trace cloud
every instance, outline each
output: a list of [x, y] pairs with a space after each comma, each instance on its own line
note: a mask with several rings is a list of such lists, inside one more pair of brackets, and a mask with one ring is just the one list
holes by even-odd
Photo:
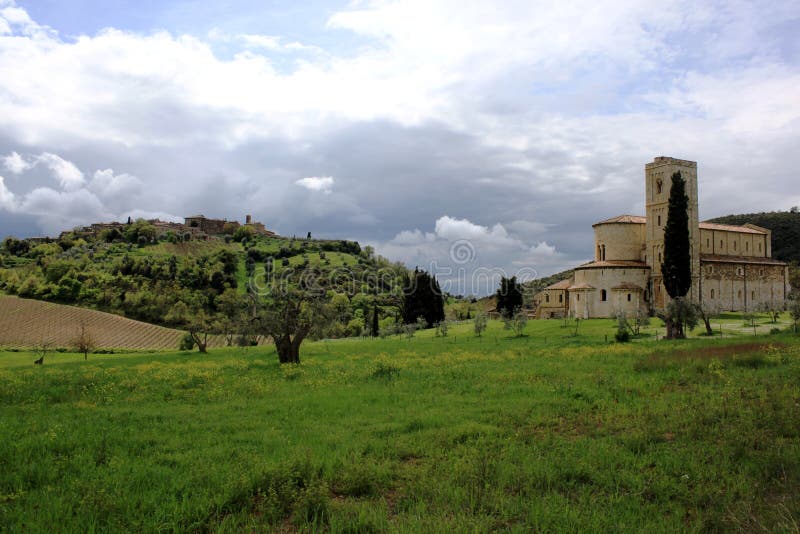
[[66, 160], [55, 154], [45, 152], [38, 156], [35, 160], [37, 164], [42, 164], [46, 166], [52, 171], [54, 176], [58, 181], [62, 189], [66, 191], [74, 191], [81, 188], [85, 182], [83, 173], [71, 162]]
[[15, 174], [19, 174], [33, 167], [34, 163], [29, 162], [24, 159], [17, 152], [13, 152], [3, 158], [3, 163], [6, 169]]
[[[699, 161], [701, 216], [786, 208], [799, 201], [784, 194], [795, 185], [794, 153], [800, 136], [800, 74], [796, 1], [697, 5], [683, 0], [666, 0], [655, 10], [645, 2], [534, 3], [518, 0], [491, 4], [419, 0], [352, 3], [331, 13], [315, 11], [316, 20], [327, 20], [326, 28], [308, 35], [301, 26], [290, 36], [261, 34], [263, 27], [245, 25], [228, 34], [181, 26], [195, 33], [111, 29], [67, 38], [39, 24], [13, 3], [0, 0], [0, 31], [0, 72], [15, 73], [0, 79], [0, 154], [20, 155], [4, 168], [26, 179], [9, 182], [18, 206], [33, 189], [50, 186], [55, 174], [62, 190], [54, 197], [95, 211], [64, 210], [84, 223], [93, 217], [121, 217], [128, 213], [189, 214], [197, 211], [226, 218], [248, 213], [285, 233], [356, 239], [381, 244], [392, 258], [427, 264], [434, 258], [450, 258], [450, 246], [461, 239], [477, 243], [475, 264], [516, 269], [527, 262], [543, 273], [579, 263], [592, 249], [592, 223], [619, 213], [643, 211], [643, 165], [655, 155], [670, 155]], [[55, 154], [87, 172], [85, 177], [64, 167], [46, 174], [27, 168], [42, 163], [35, 154]], [[301, 54], [305, 42], [325, 45], [321, 53]]]
[[0, 209], [8, 211], [14, 211], [16, 207], [15, 195], [6, 187], [3, 176], [0, 176]]
[[294, 183], [312, 191], [316, 191], [326, 193], [330, 193], [334, 183], [334, 178], [329, 176], [324, 177], [306, 177], [298, 180]]
[[401, 231], [391, 240], [372, 244], [380, 254], [399, 259], [411, 266], [417, 266], [436, 275], [445, 291], [462, 294], [487, 295], [495, 290], [500, 276], [515, 276], [524, 281], [565, 269], [569, 264], [569, 259], [552, 245], [544, 241], [531, 243], [510, 232], [500, 223], [484, 226], [463, 218], [456, 218], [444, 215], [435, 220], [433, 232], [424, 232], [418, 229]]
[[144, 185], [142, 181], [138, 178], [129, 174], [123, 173], [115, 175], [112, 168], [103, 170], [97, 170], [88, 186], [89, 190], [108, 201], [115, 201], [124, 200], [130, 203], [134, 197], [138, 196]]

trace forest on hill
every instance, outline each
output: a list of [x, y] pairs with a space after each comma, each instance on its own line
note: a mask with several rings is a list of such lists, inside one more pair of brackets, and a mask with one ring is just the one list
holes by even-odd
[[795, 263], [800, 263], [800, 212], [797, 208], [793, 208], [785, 213], [780, 211], [722, 216], [708, 221], [714, 223], [736, 225], [753, 224], [768, 229], [772, 232], [772, 254], [774, 258], [783, 261]]
[[215, 329], [220, 331], [233, 310], [239, 311], [272, 280], [285, 280], [287, 284], [311, 286], [325, 296], [335, 316], [323, 334], [327, 337], [343, 337], [360, 334], [376, 325], [384, 331], [402, 321], [402, 290], [412, 275], [405, 266], [375, 255], [371, 247], [362, 247], [355, 241], [304, 239], [269, 236], [245, 235], [186, 241], [174, 236], [155, 237], [144, 221], [136, 221], [121, 234], [101, 234], [93, 238], [65, 233], [59, 239], [31, 240], [5, 239], [0, 247], [0, 291], [22, 297], [92, 308], [163, 326], [186, 328], [197, 315], [208, 316], [219, 322]]

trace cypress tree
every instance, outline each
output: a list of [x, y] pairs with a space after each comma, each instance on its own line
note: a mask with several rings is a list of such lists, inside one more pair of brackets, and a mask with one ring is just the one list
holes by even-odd
[[413, 276], [405, 288], [402, 311], [404, 324], [413, 324], [419, 316], [424, 318], [428, 327], [444, 319], [444, 302], [438, 281], [427, 272], [415, 269]]
[[372, 331], [371, 333], [373, 337], [377, 337], [379, 334], [379, 313], [377, 303], [373, 309], [372, 324]]
[[496, 294], [497, 305], [496, 307], [498, 312], [505, 317], [512, 317], [515, 311], [523, 306], [523, 297], [522, 290], [515, 277], [508, 278], [502, 277], [499, 288]]
[[667, 219], [664, 234], [664, 256], [661, 268], [665, 289], [671, 298], [676, 299], [685, 296], [689, 291], [691, 284], [691, 264], [688, 209], [689, 199], [685, 190], [685, 181], [679, 171], [672, 175], [672, 182], [669, 199]]

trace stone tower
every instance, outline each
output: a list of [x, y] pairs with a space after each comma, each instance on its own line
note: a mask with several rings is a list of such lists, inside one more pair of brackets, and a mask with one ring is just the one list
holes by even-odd
[[672, 174], [679, 171], [686, 182], [686, 193], [689, 198], [689, 228], [691, 255], [692, 285], [688, 295], [696, 301], [699, 294], [700, 256], [697, 172], [697, 162], [667, 157], [657, 157], [645, 166], [646, 187], [646, 246], [645, 254], [646, 262], [651, 268], [650, 286], [647, 293], [654, 310], [663, 310], [669, 299], [662, 282], [661, 265], [663, 261], [664, 233], [667, 217]]

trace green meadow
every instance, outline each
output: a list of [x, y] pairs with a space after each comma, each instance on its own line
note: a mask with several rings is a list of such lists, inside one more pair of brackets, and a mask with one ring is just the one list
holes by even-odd
[[0, 351], [0, 530], [18, 532], [192, 531], [237, 532], [363, 532], [700, 531], [797, 532], [800, 524], [800, 335], [767, 333], [772, 327], [761, 318], [755, 338], [738, 318], [724, 317], [723, 336], [674, 342], [656, 341], [657, 327], [632, 343], [613, 344], [614, 322], [597, 319], [566, 327], [557, 320], [529, 322], [524, 337], [515, 338], [495, 320], [481, 338], [475, 338], [469, 323], [453, 326], [444, 339], [427, 330], [410, 339], [401, 337], [310, 342], [303, 345], [300, 366], [280, 366], [271, 347], [216, 349], [207, 354], [171, 352], [84, 355], [49, 353], [43, 366], [33, 366], [34, 353]]

